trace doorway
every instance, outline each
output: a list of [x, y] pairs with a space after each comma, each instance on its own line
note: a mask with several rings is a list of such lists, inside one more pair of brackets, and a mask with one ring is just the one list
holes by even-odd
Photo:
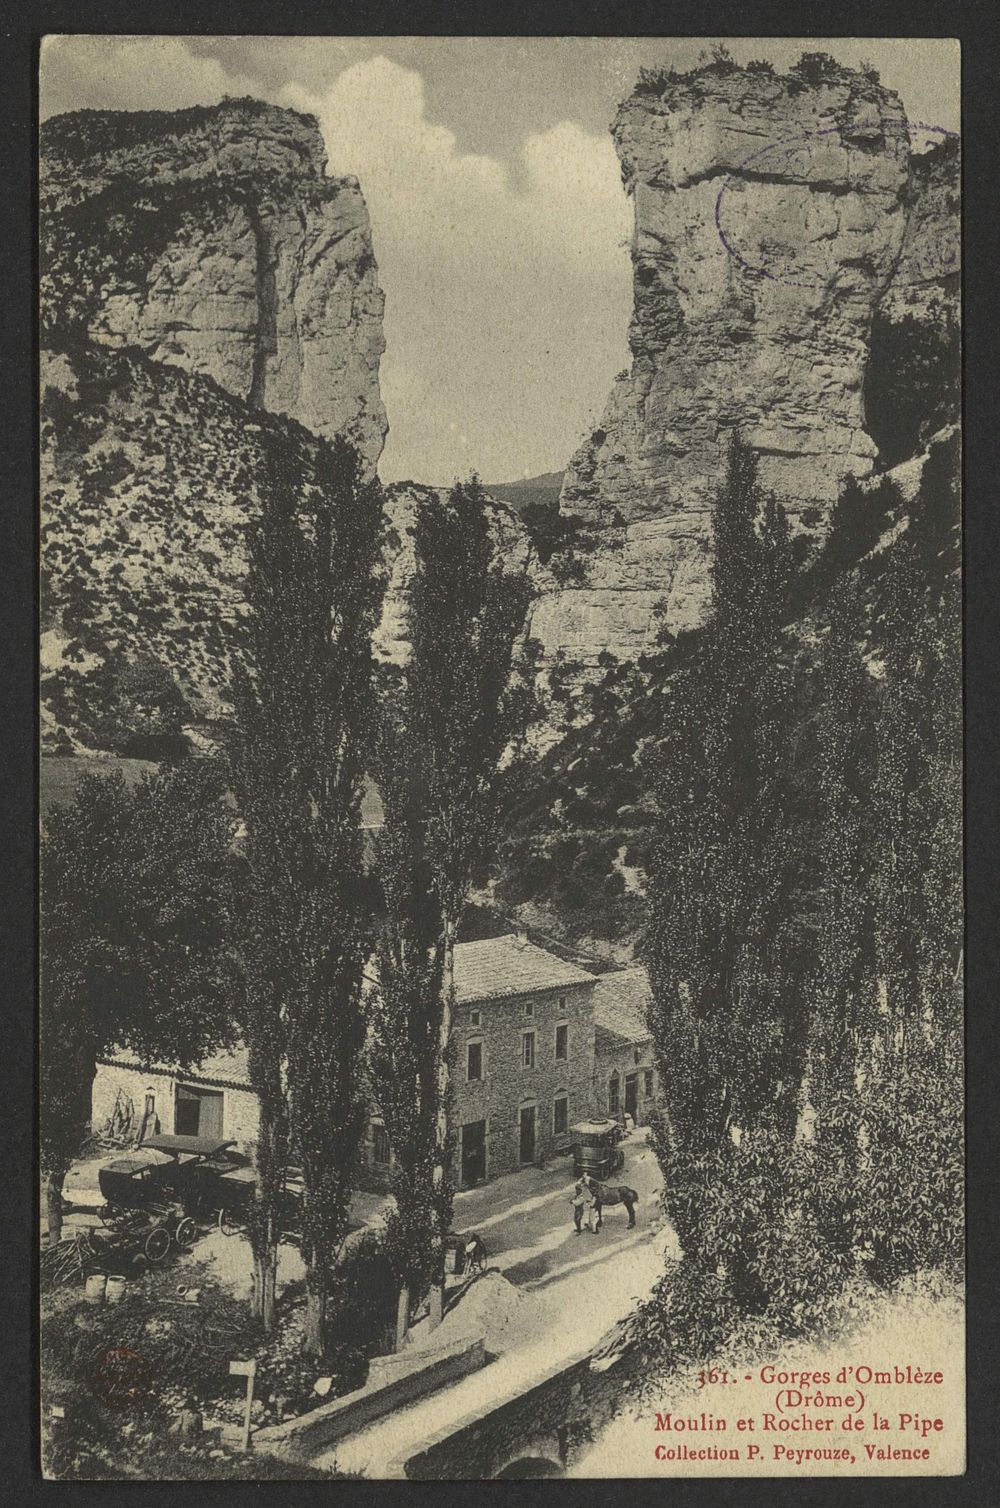
[[630, 1116], [635, 1124], [637, 1120], [638, 1086], [638, 1073], [630, 1073], [625, 1076], [624, 1110], [626, 1115]]
[[535, 1157], [536, 1123], [536, 1109], [534, 1105], [521, 1108], [519, 1116], [520, 1131], [519, 1138], [519, 1159], [522, 1164], [534, 1163]]
[[222, 1139], [223, 1129], [223, 1092], [206, 1090], [179, 1085], [176, 1094], [174, 1134]]
[[486, 1146], [485, 1139], [486, 1123], [484, 1119], [475, 1122], [463, 1124], [461, 1130], [461, 1178], [463, 1189], [484, 1181], [486, 1176]]

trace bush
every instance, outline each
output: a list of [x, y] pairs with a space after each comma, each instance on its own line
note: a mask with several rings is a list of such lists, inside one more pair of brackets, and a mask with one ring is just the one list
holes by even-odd
[[871, 1276], [883, 1286], [925, 1268], [950, 1266], [961, 1261], [964, 1253], [964, 1163], [962, 1061], [957, 1052], [951, 1057], [922, 1052], [872, 1082], [865, 1096], [863, 1111], [867, 1146], [864, 1151], [858, 1189], [858, 1240], [863, 1244]]
[[394, 1260], [383, 1236], [377, 1231], [366, 1231], [348, 1250], [337, 1268], [329, 1310], [327, 1333], [328, 1346], [357, 1352], [366, 1356], [383, 1352], [394, 1334], [399, 1281]]

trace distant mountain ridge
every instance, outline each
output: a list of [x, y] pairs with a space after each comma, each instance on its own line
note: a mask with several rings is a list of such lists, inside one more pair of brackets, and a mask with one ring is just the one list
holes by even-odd
[[532, 503], [557, 510], [565, 472], [561, 470], [515, 481], [499, 483], [483, 483], [484, 489], [492, 496], [504, 501], [519, 515]]

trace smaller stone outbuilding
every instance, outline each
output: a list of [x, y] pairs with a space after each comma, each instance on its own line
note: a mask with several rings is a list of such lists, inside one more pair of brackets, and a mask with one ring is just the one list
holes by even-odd
[[113, 1114], [127, 1113], [134, 1134], [141, 1138], [157, 1134], [214, 1137], [234, 1142], [245, 1152], [258, 1133], [259, 1120], [257, 1099], [249, 1084], [246, 1049], [241, 1046], [212, 1055], [187, 1072], [160, 1062], [145, 1066], [123, 1052], [99, 1060], [92, 1093], [92, 1125], [96, 1132], [108, 1125]]
[[658, 1074], [655, 1067], [652, 1038], [647, 1023], [650, 988], [647, 972], [640, 966], [598, 975], [592, 997], [594, 1026], [593, 1113], [617, 1118], [629, 1115], [637, 1126], [646, 1124], [655, 1109], [659, 1092]]

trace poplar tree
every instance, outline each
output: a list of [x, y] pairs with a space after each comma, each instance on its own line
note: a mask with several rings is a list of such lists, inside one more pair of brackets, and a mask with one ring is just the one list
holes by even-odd
[[832, 1250], [847, 1261], [857, 1242], [861, 1134], [863, 1121], [859, 1084], [872, 1072], [874, 1039], [879, 1021], [875, 937], [874, 853], [879, 837], [872, 824], [875, 683], [862, 653], [870, 633], [855, 578], [845, 575], [830, 594], [817, 670], [816, 756], [813, 795], [816, 819], [812, 834], [816, 863], [815, 899], [818, 918], [812, 967], [808, 1094], [816, 1115], [815, 1134], [821, 1173], [816, 1186], [817, 1212]]
[[[650, 1020], [666, 1109], [654, 1143], [664, 1172], [666, 1194], [682, 1247], [695, 1262], [715, 1262], [719, 1253], [707, 1251], [706, 1201], [728, 1153], [760, 1127], [789, 1142], [794, 1133], [804, 1053], [803, 1015], [790, 962], [788, 919], [797, 866], [788, 787], [793, 684], [781, 645], [781, 622], [790, 575], [788, 532], [781, 510], [759, 485], [756, 455], [737, 433], [730, 444], [726, 474], [713, 506], [714, 549], [711, 609], [698, 661], [674, 675], [644, 761], [657, 819], [647, 875], [647, 923], [644, 948], [652, 989]], [[747, 1253], [736, 1250], [735, 1262], [747, 1266]]]
[[[514, 775], [534, 705], [531, 652], [523, 634], [531, 587], [523, 569], [509, 569], [493, 541], [486, 495], [475, 477], [454, 487], [446, 497], [430, 493], [421, 500], [414, 527], [415, 567], [406, 608], [410, 651], [400, 684], [385, 706], [380, 774], [386, 811], [381, 870], [390, 922], [379, 952], [382, 998], [380, 1051], [383, 1063], [405, 1065], [405, 1078], [383, 1093], [394, 1121], [402, 1176], [413, 1184], [411, 1203], [431, 1206], [436, 1232], [434, 1302], [439, 1309], [443, 1290], [443, 1237], [450, 1225], [453, 1193], [448, 1173], [452, 1150], [449, 1110], [455, 943], [460, 917], [474, 883], [496, 854], [505, 793]], [[412, 1110], [392, 1106], [402, 1081], [415, 1099]]]
[[931, 447], [906, 528], [892, 544], [877, 603], [876, 643], [883, 670], [876, 721], [876, 775], [873, 788], [872, 825], [876, 838], [874, 875], [876, 956], [884, 994], [883, 1029], [863, 1108], [869, 1143], [864, 1220], [876, 1273], [885, 1278], [959, 1257], [962, 1249], [963, 1152], [961, 781], [961, 614], [958, 440], [945, 440]]
[[261, 1123], [255, 1148], [256, 1196], [250, 1231], [255, 1271], [254, 1305], [267, 1330], [273, 1328], [277, 1250], [281, 1234], [284, 1181], [290, 1156], [301, 1164], [305, 1186], [302, 1245], [307, 1267], [306, 1345], [318, 1353], [337, 1248], [347, 1230], [348, 1204], [364, 1120], [361, 1063], [365, 1032], [361, 974], [371, 946], [370, 908], [364, 879], [361, 822], [363, 752], [371, 708], [371, 642], [385, 584], [381, 563], [381, 494], [376, 482], [364, 482], [354, 448], [339, 440], [317, 442], [318, 483], [304, 490], [286, 454], [274, 447], [263, 457], [262, 516], [251, 542], [243, 648], [234, 666], [234, 724], [228, 752], [232, 783], [244, 831], [238, 932], [245, 977], [243, 1024], [252, 1087], [258, 1096]]

